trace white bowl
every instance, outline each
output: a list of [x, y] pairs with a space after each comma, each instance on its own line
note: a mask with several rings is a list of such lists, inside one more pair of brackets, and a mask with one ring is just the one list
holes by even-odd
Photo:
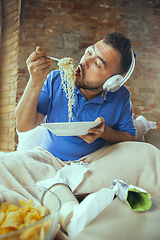
[[46, 128], [56, 135], [59, 136], [72, 136], [85, 135], [87, 134], [89, 129], [95, 127], [101, 123], [100, 121], [88, 121], [84, 122], [67, 122], [49, 123], [45, 123], [40, 125]]

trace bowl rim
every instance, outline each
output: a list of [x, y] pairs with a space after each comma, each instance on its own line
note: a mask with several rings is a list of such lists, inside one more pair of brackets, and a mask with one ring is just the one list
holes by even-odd
[[[26, 185], [22, 186], [9, 188], [5, 190], [0, 191], [0, 196], [1, 194], [1, 193], [6, 192], [13, 190], [25, 188], [30, 188], [34, 187], [39, 188], [45, 191], [45, 192], [48, 191], [54, 195], [58, 201], [59, 205], [58, 209], [44, 218], [40, 220], [35, 223], [29, 225], [20, 229], [4, 234], [0, 234], [0, 239], [5, 239], [3, 238], [8, 237], [19, 233], [30, 228], [42, 223], [47, 220], [60, 211], [61, 206], [61, 202], [57, 195], [53, 193], [53, 192], [46, 188], [41, 186], [33, 185]], [[41, 205], [43, 205], [44, 206], [42, 202], [41, 200]]]

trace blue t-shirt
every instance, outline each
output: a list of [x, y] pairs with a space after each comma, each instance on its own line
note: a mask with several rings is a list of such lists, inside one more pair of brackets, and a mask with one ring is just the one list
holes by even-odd
[[[112, 93], [108, 92], [105, 99], [102, 95], [100, 95], [91, 100], [87, 101], [83, 95], [77, 87], [75, 89], [75, 105], [72, 110], [73, 120], [74, 122], [83, 121], [94, 121], [98, 117], [103, 117], [105, 120], [105, 124], [114, 129], [120, 131], [126, 131], [132, 135], [136, 135], [136, 131], [132, 115], [132, 108], [130, 98], [130, 92], [123, 86], [117, 91]], [[41, 93], [39, 97], [37, 109], [38, 112], [44, 115], [47, 115], [46, 120], [47, 123], [58, 122], [68, 122], [68, 100], [62, 87], [62, 83], [59, 70], [51, 72], [43, 85]], [[64, 161], [72, 160], [76, 160], [84, 156], [97, 150], [103, 146], [107, 143], [104, 139], [100, 138], [96, 139], [93, 143], [89, 144], [87, 143], [79, 137], [75, 136], [57, 136], [46, 129], [41, 146], [57, 157]]]

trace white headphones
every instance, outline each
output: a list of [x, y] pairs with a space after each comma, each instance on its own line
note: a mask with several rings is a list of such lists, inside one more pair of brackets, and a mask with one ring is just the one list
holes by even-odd
[[127, 73], [123, 79], [123, 76], [121, 75], [115, 75], [106, 80], [106, 81], [103, 85], [103, 90], [106, 91], [114, 92], [116, 91], [128, 80], [132, 73], [134, 69], [135, 65], [135, 59], [134, 54], [132, 49], [131, 48], [132, 56], [132, 61], [129, 69]]

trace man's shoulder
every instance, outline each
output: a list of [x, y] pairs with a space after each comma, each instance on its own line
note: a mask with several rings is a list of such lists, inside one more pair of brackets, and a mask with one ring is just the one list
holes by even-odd
[[130, 92], [125, 86], [121, 86], [120, 89], [114, 92], [108, 92], [106, 96], [106, 100], [109, 101], [119, 101], [119, 99], [125, 99], [130, 97]]
[[127, 86], [126, 88], [123, 84], [121, 87], [117, 92], [117, 94], [118, 94], [120, 98], [123, 98], [125, 99], [128, 98], [126, 99], [130, 98], [130, 92], [127, 88]]
[[47, 78], [44, 84], [45, 85], [47, 86], [45, 87], [54, 87], [52, 86], [58, 84], [58, 86], [61, 82], [60, 70], [53, 70], [55, 71], [51, 71], [47, 76]]
[[127, 94], [127, 93], [130, 94], [130, 92], [127, 88], [127, 86], [126, 88], [123, 84], [119, 90]]

